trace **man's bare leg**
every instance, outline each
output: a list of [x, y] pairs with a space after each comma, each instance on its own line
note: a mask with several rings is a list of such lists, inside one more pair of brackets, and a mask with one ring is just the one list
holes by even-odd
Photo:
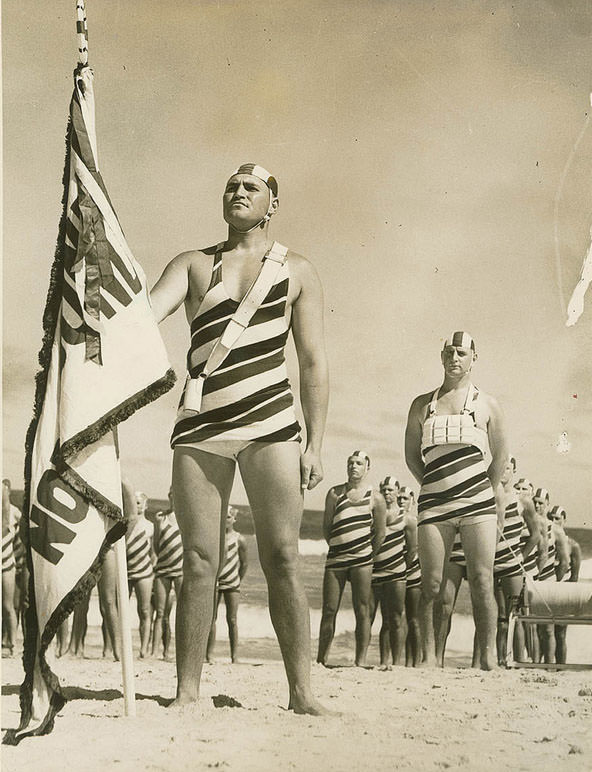
[[120, 661], [120, 627], [117, 603], [117, 567], [114, 549], [109, 549], [107, 553], [102, 568], [102, 572], [98, 582], [99, 604], [105, 628], [104, 655], [110, 643], [115, 661]]
[[340, 605], [348, 573], [344, 570], [334, 570], [326, 568], [324, 573], [323, 586], [323, 603], [319, 634], [317, 662], [323, 665], [327, 664], [330, 648], [334, 637], [336, 618]]
[[14, 592], [16, 573], [14, 566], [8, 571], [2, 572], [2, 618], [3, 626], [6, 630], [6, 645], [11, 656], [12, 656], [16, 642], [17, 617], [14, 605]]
[[151, 601], [151, 596], [153, 581], [152, 577], [135, 580], [134, 586], [137, 604], [137, 611], [139, 619], [140, 647], [140, 658], [144, 658], [148, 656], [148, 652], [150, 633]]
[[223, 515], [227, 510], [234, 476], [235, 462], [231, 459], [215, 456], [193, 448], [177, 447], [174, 452], [173, 467], [173, 484], [175, 511], [182, 538], [183, 550], [183, 582], [177, 604], [176, 631], [177, 693], [172, 705], [176, 707], [195, 702], [199, 696], [199, 686], [213, 614], [216, 580], [220, 562], [221, 544], [223, 537]]
[[457, 563], [451, 561], [447, 561], [439, 595], [434, 604], [434, 612], [433, 616], [435, 636], [436, 659], [440, 666], [444, 667], [445, 648], [451, 627], [451, 620], [465, 569]]
[[152, 629], [151, 656], [158, 655], [159, 648], [163, 643], [163, 627], [166, 603], [170, 587], [171, 580], [165, 577], [155, 576], [154, 581], [153, 589], [154, 619]]
[[370, 601], [371, 587], [372, 565], [350, 569], [350, 580], [352, 591], [352, 603], [354, 610], [356, 622], [355, 635], [356, 644], [355, 659], [356, 666], [367, 667], [367, 653], [371, 636], [370, 613]]
[[421, 567], [421, 593], [418, 612], [422, 640], [425, 651], [425, 659], [423, 664], [427, 667], [436, 667], [438, 663], [436, 656], [433, 612], [434, 608], [434, 602], [439, 595], [445, 566], [448, 561], [452, 548], [455, 532], [455, 527], [431, 523], [418, 525], [418, 551]]
[[298, 713], [321, 715], [329, 712], [313, 698], [310, 682], [310, 623], [308, 603], [299, 571], [298, 540], [303, 508], [303, 498], [300, 486], [300, 448], [297, 442], [271, 444], [253, 443], [238, 455], [239, 467], [254, 519], [260, 560], [268, 585], [270, 614], [282, 654], [289, 686], [289, 708]]
[[224, 597], [226, 613], [226, 618], [228, 630], [231, 659], [233, 663], [238, 663], [238, 631], [237, 616], [240, 596], [239, 591], [233, 590], [228, 590], [224, 592]]
[[405, 637], [405, 629], [403, 623], [403, 616], [405, 608], [405, 580], [400, 581], [394, 581], [386, 583], [384, 587], [384, 612], [388, 621], [390, 650], [392, 655], [393, 666], [399, 664], [400, 658], [404, 643]]
[[494, 596], [493, 577], [493, 567], [496, 543], [497, 522], [495, 517], [490, 517], [486, 521], [469, 525], [460, 525], [461, 540], [467, 564], [467, 575], [471, 596], [476, 632], [479, 646], [481, 669], [488, 670], [496, 669], [497, 664], [496, 647], [497, 609]]
[[497, 640], [498, 664], [506, 666], [508, 657], [508, 645], [513, 646], [513, 642], [508, 641], [509, 616], [512, 607], [513, 599], [519, 596], [522, 588], [522, 578], [519, 574], [518, 576], [505, 577], [501, 578], [500, 582], [502, 595], [496, 592], [496, 600], [498, 603], [498, 625]]
[[405, 608], [407, 624], [407, 630], [405, 660], [405, 667], [417, 667], [421, 662], [422, 656], [422, 652], [420, 628], [418, 618], [418, 608], [421, 591], [419, 587], [406, 588], [405, 604]]
[[206, 650], [206, 662], [212, 665], [216, 638], [216, 629], [217, 617], [221, 592], [217, 592], [215, 597], [214, 608], [212, 618], [212, 622], [208, 638]]

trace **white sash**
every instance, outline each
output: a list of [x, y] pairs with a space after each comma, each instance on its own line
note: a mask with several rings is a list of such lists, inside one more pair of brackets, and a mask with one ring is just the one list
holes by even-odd
[[264, 256], [260, 270], [235, 312], [227, 324], [222, 334], [212, 349], [201, 373], [195, 379], [187, 375], [184, 397], [180, 412], [199, 414], [201, 407], [203, 388], [206, 378], [219, 368], [239, 339], [270, 290], [281, 267], [285, 263], [288, 249], [280, 244], [274, 241], [271, 248]]

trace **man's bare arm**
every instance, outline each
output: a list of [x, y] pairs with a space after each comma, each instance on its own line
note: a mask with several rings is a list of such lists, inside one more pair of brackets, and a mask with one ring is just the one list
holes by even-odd
[[415, 517], [408, 515], [405, 518], [405, 525], [404, 530], [406, 543], [405, 560], [407, 568], [410, 568], [417, 554], [417, 521]]
[[579, 580], [579, 576], [581, 565], [581, 558], [582, 554], [580, 545], [573, 538], [570, 543], [570, 575], [569, 582], [576, 582]]
[[500, 406], [494, 398], [490, 396], [488, 398], [489, 414], [488, 427], [488, 438], [492, 459], [487, 472], [492, 485], [495, 491], [500, 482], [509, 454], [506, 434], [503, 416]]
[[381, 493], [374, 492], [372, 499], [373, 529], [372, 538], [373, 558], [377, 554], [384, 541], [386, 533], [386, 503], [384, 498]]
[[186, 298], [189, 291], [189, 252], [184, 252], [172, 259], [165, 268], [162, 274], [150, 292], [150, 298], [154, 316], [159, 323], [179, 308]]
[[560, 527], [555, 524], [553, 526], [553, 530], [555, 537], [555, 543], [556, 553], [558, 560], [558, 565], [556, 569], [556, 576], [558, 581], [561, 581], [563, 577], [567, 572], [570, 566], [569, 545], [567, 536], [561, 527]]
[[239, 578], [242, 580], [245, 575], [247, 571], [248, 565], [248, 554], [246, 541], [243, 536], [238, 536], [238, 547], [239, 569]]
[[524, 557], [528, 556], [540, 541], [540, 529], [537, 515], [535, 511], [534, 506], [530, 500], [526, 500], [522, 502], [523, 505], [522, 516], [527, 527], [529, 534], [522, 551]]
[[331, 488], [327, 494], [325, 502], [325, 505], [323, 521], [323, 535], [328, 545], [329, 541], [331, 526], [335, 510], [335, 503], [337, 498], [336, 493], [334, 488]]
[[423, 411], [425, 400], [421, 395], [415, 399], [410, 407], [405, 435], [405, 457], [407, 465], [413, 475], [419, 484], [422, 485], [425, 468], [421, 452], [422, 426]]
[[329, 388], [328, 367], [324, 341], [323, 307], [324, 303], [321, 284], [312, 264], [298, 255], [293, 263], [300, 285], [300, 291], [293, 305], [292, 320], [292, 330], [298, 358], [300, 379], [300, 399], [306, 430], [306, 447], [301, 460], [301, 484], [303, 488], [312, 489], [324, 478], [321, 461], [321, 451], [327, 413]]

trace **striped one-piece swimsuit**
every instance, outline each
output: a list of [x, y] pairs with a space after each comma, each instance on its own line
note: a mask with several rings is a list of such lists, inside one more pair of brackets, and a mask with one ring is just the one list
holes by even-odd
[[555, 564], [556, 551], [555, 538], [552, 528], [552, 523], [549, 521], [547, 528], [547, 556], [545, 564], [540, 572], [535, 576], [535, 580], [540, 581], [556, 581]]
[[238, 548], [239, 536], [234, 530], [231, 533], [226, 535], [226, 547], [227, 551], [225, 564], [220, 572], [217, 585], [219, 591], [238, 590], [240, 586], [239, 564], [240, 566]]
[[329, 536], [329, 549], [326, 563], [326, 567], [332, 569], [346, 569], [372, 565], [372, 527], [373, 523], [372, 508], [372, 489], [368, 488], [361, 500], [354, 502], [349, 499], [345, 490], [339, 495], [336, 503]]
[[14, 551], [14, 544], [16, 533], [16, 529], [14, 525], [12, 525], [2, 534], [2, 573], [15, 569], [16, 565]]
[[[271, 289], [221, 366], [206, 378], [204, 385], [201, 412], [188, 416], [180, 412], [172, 433], [171, 446], [184, 445], [195, 445], [208, 440], [223, 440], [237, 442], [279, 442], [300, 440], [300, 427], [296, 419], [293, 396], [288, 378], [284, 351], [289, 331], [289, 324], [286, 318], [286, 304], [289, 286], [289, 269], [287, 259], [279, 270]], [[194, 379], [202, 372], [211, 351], [239, 304], [226, 293], [222, 276], [222, 244], [215, 249], [210, 285], [190, 326], [191, 340], [187, 361], [188, 374]]]
[[131, 529], [126, 535], [126, 546], [127, 570], [128, 582], [149, 578], [153, 576], [153, 567], [151, 559], [151, 549], [150, 540], [146, 532], [144, 523], [140, 519], [136, 519]]
[[405, 560], [406, 546], [404, 524], [404, 515], [399, 515], [394, 523], [386, 526], [386, 532], [384, 540], [374, 559], [372, 575], [372, 582], [374, 585], [393, 581], [406, 580], [406, 565]]
[[157, 577], [168, 578], [177, 578], [183, 576], [183, 550], [180, 531], [175, 516], [171, 513], [167, 515], [162, 515], [158, 517], [159, 527], [155, 531], [156, 536], [155, 550], [157, 557], [156, 565], [154, 570]]
[[523, 561], [520, 549], [521, 536], [524, 526], [523, 518], [518, 508], [518, 501], [513, 501], [506, 508], [502, 535], [497, 542], [494, 564], [494, 575], [499, 578], [521, 575], [523, 570], [522, 565]]
[[487, 433], [475, 425], [474, 415], [468, 408], [478, 395], [477, 389], [470, 383], [464, 407], [460, 415], [436, 415], [436, 407], [439, 391], [434, 392], [424, 424], [422, 440], [422, 452], [425, 464], [424, 475], [418, 501], [418, 525], [444, 522], [451, 519], [469, 516], [496, 516], [495, 501], [485, 462], [485, 454], [487, 450]]

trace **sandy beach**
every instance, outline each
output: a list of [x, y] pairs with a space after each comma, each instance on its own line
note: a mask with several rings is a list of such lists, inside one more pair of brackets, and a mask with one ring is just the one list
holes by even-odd
[[[467, 652], [450, 649], [449, 666], [443, 671], [416, 670], [399, 667], [389, 672], [351, 667], [352, 633], [337, 636], [331, 659], [343, 665], [329, 669], [314, 664], [312, 677], [315, 691], [325, 704], [342, 715], [319, 718], [297, 716], [286, 710], [287, 689], [277, 644], [270, 638], [242, 640], [243, 664], [230, 665], [224, 636], [218, 640], [215, 663], [204, 667], [201, 703], [195, 708], [179, 712], [166, 709], [175, 689], [175, 664], [157, 659], [135, 660], [137, 718], [123, 718], [120, 664], [100, 658], [100, 629], [89, 627], [86, 660], [62, 659], [54, 663], [69, 701], [58, 717], [52, 735], [24, 740], [19, 747], [2, 747], [2, 764], [6, 771], [63, 769], [65, 764], [76, 770], [187, 770], [226, 769], [241, 772], [268, 770], [391, 770], [395, 768], [421, 770], [589, 770], [592, 766], [592, 671], [500, 670], [489, 674], [467, 668]], [[19, 724], [18, 687], [22, 679], [22, 663], [16, 658], [2, 660], [2, 730]], [[241, 704], [230, 708], [228, 697]]]

